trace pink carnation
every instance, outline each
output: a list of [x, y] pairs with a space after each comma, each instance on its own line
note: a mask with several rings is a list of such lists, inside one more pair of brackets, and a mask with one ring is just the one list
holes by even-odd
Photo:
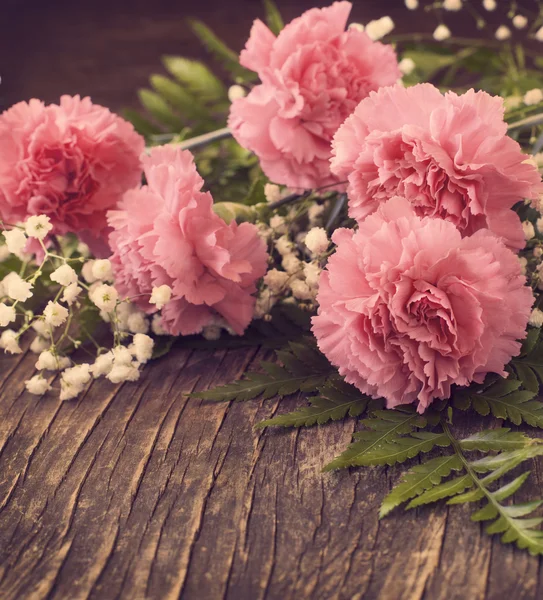
[[144, 169], [148, 185], [129, 190], [124, 196], [119, 209], [108, 212], [108, 221], [113, 230], [109, 239], [113, 252], [112, 261], [116, 276], [115, 285], [122, 295], [133, 298], [145, 310], [152, 312], [153, 308], [148, 301], [153, 288], [167, 283], [173, 290], [172, 300], [162, 310], [163, 326], [172, 335], [200, 333], [204, 326], [212, 324], [221, 316], [236, 333], [242, 334], [252, 318], [255, 300], [252, 295], [256, 290], [255, 282], [266, 273], [267, 255], [265, 244], [259, 236], [256, 226], [248, 223], [236, 224], [235, 220], [228, 225], [212, 211], [213, 200], [210, 194], [201, 191], [203, 181], [197, 172], [191, 153], [169, 146], [154, 148], [149, 156], [143, 158]]
[[350, 2], [337, 2], [326, 8], [309, 10], [286, 26], [277, 37], [258, 19], [254, 22], [248, 42], [240, 57], [240, 64], [258, 73], [262, 83], [253, 88], [247, 97], [234, 101], [231, 108], [229, 125], [238, 142], [258, 155], [263, 170], [272, 181], [296, 188], [312, 188], [331, 184], [340, 181], [330, 173], [331, 140], [339, 126], [369, 92], [393, 83], [401, 76], [395, 53], [391, 47], [373, 41], [363, 32], [353, 29], [344, 31], [351, 8]]
[[406, 199], [397, 197], [381, 205], [376, 212], [362, 223], [358, 231], [339, 229], [332, 236], [337, 248], [320, 280], [318, 316], [313, 318], [313, 329], [320, 348], [347, 381], [373, 397], [385, 397], [389, 408], [406, 403], [418, 403], [418, 411], [423, 412], [435, 398], [449, 399], [452, 384], [464, 386], [473, 381], [482, 382], [489, 371], [507, 377], [504, 367], [520, 350], [519, 339], [524, 338], [533, 298], [516, 255], [489, 231], [483, 229], [464, 239], [453, 224], [445, 220], [419, 217]]
[[419, 216], [433, 216], [451, 221], [465, 236], [483, 228], [488, 228], [502, 238], [511, 248], [523, 248], [525, 243], [520, 219], [510, 208], [517, 202], [526, 198], [536, 200], [542, 190], [538, 169], [527, 162], [518, 144], [506, 135], [507, 127], [503, 119], [503, 102], [501, 98], [471, 90], [460, 96], [452, 92], [443, 95], [432, 84], [422, 84], [409, 88], [397, 86], [382, 89], [362, 101], [336, 134], [333, 143], [332, 171], [338, 176], [349, 181], [350, 215], [359, 222], [376, 210], [380, 203], [398, 195], [408, 198]]
[[91, 239], [102, 237], [107, 224], [106, 211], [115, 206], [123, 193], [141, 180], [141, 165], [139, 157], [144, 148], [144, 140], [130, 124], [101, 106], [93, 104], [89, 98], [63, 96], [59, 105], [46, 105], [35, 99], [17, 104], [0, 115], [0, 215], [8, 222], [22, 221], [31, 215], [46, 214], [54, 226], [53, 233], [62, 234], [69, 232], [88, 234]]

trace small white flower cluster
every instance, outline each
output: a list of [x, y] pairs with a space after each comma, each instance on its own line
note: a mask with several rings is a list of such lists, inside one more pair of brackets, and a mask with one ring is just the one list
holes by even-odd
[[[387, 35], [392, 32], [395, 26], [394, 22], [390, 16], [384, 16], [379, 19], [370, 21], [366, 25], [364, 29], [369, 38], [375, 41], [381, 39]], [[362, 26], [358, 26], [358, 28], [362, 28]]]
[[[63, 256], [62, 240], [55, 240], [59, 255], [48, 249], [48, 238], [53, 226], [47, 216], [39, 215], [30, 218], [24, 223], [3, 231], [5, 242], [1, 255], [4, 259], [13, 254], [22, 261], [19, 272], [11, 271], [0, 283], [0, 327], [4, 328], [0, 335], [0, 346], [6, 353], [17, 354], [22, 352], [21, 339], [29, 331], [35, 334], [30, 344], [30, 350], [38, 356], [35, 367], [39, 372], [24, 383], [31, 394], [41, 395], [52, 389], [48, 372], [58, 372], [60, 376], [60, 400], [66, 400], [77, 397], [92, 379], [104, 376], [113, 383], [138, 380], [141, 368], [152, 356], [154, 341], [148, 334], [150, 329], [157, 335], [164, 334], [159, 313], [155, 314], [152, 321], [128, 299], [121, 299], [113, 284], [114, 276], [111, 262], [106, 259], [88, 260], [89, 248], [82, 244], [77, 245], [76, 255]], [[104, 321], [110, 323], [114, 336], [113, 349], [103, 348], [92, 337], [91, 332], [82, 331], [80, 326], [73, 326], [83, 310], [97, 310]], [[97, 350], [95, 362], [74, 364], [66, 353], [82, 346], [80, 335], [88, 337], [94, 344]], [[46, 299], [40, 315], [24, 308], [23, 303], [33, 297], [38, 279], [51, 293], [51, 299]], [[159, 311], [171, 299], [172, 291], [169, 286], [163, 285], [153, 289], [149, 300]], [[41, 258], [38, 262], [32, 257], [38, 243], [41, 248]], [[25, 253], [30, 241], [33, 245], [32, 254]], [[78, 275], [78, 264], [82, 273]]]

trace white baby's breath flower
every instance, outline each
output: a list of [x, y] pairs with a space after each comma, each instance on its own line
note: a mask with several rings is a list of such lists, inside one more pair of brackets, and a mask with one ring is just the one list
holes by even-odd
[[77, 285], [77, 283], [72, 283], [65, 288], [62, 295], [62, 301], [66, 302], [70, 307], [72, 304], [82, 291], [82, 288]]
[[285, 219], [279, 215], [274, 215], [270, 220], [270, 227], [278, 234], [286, 234], [287, 230]]
[[506, 26], [502, 25], [496, 30], [495, 35], [496, 39], [503, 41], [510, 38], [511, 37], [511, 33], [510, 29]]
[[165, 284], [158, 287], [154, 287], [149, 301], [150, 303], [155, 305], [159, 310], [163, 308], [171, 299], [172, 294], [172, 290], [170, 286]]
[[48, 381], [39, 375], [35, 375], [30, 379], [25, 382], [25, 387], [31, 394], [40, 396], [44, 394], [52, 388]]
[[433, 36], [436, 41], [443, 41], [451, 37], [451, 33], [449, 29], [446, 25], [442, 24], [441, 24], [436, 27], [436, 28], [433, 33]]
[[45, 215], [36, 215], [28, 218], [25, 223], [25, 230], [28, 237], [35, 238], [41, 240], [43, 240], [53, 228], [49, 217]]
[[112, 352], [108, 352], [99, 355], [90, 369], [94, 378], [97, 378], [103, 375], [107, 375], [111, 370], [113, 366], [114, 357]]
[[528, 262], [526, 257], [518, 257], [519, 262], [521, 266], [521, 270], [523, 274], [526, 274], [526, 271]]
[[312, 204], [307, 213], [310, 225], [317, 225], [321, 220], [322, 215], [326, 207], [322, 204], [317, 204]]
[[96, 280], [107, 281], [113, 281], [113, 275], [111, 262], [107, 259], [100, 259], [93, 261], [92, 266], [92, 274]]
[[535, 258], [539, 258], [543, 256], [543, 248], [539, 247], [541, 246], [536, 246], [533, 250], [533, 255]]
[[69, 313], [67, 309], [57, 302], [49, 301], [46, 307], [43, 312], [44, 321], [53, 327], [57, 327], [61, 325], [65, 322], [68, 317]]
[[0, 327], [4, 327], [16, 320], [16, 312], [14, 306], [9, 306], [2, 302], [0, 304]]
[[22, 252], [27, 243], [27, 238], [25, 234], [21, 229], [17, 228], [12, 229], [3, 231], [3, 235], [6, 241], [6, 247], [8, 248], [9, 252], [19, 256]]
[[47, 338], [50, 334], [50, 329], [44, 321], [43, 319], [35, 319], [32, 323], [31, 327], [37, 333], [43, 337]]
[[0, 348], [4, 349], [7, 353], [16, 354], [23, 352], [18, 343], [18, 333], [10, 329], [6, 329], [8, 330], [4, 330], [0, 336]]
[[483, 0], [483, 5], [484, 9], [490, 12], [495, 10], [497, 6], [497, 4], [496, 0]]
[[359, 23], [354, 23], [354, 22], [349, 24], [348, 29], [350, 29], [362, 32], [365, 31], [365, 27], [363, 24]]
[[286, 272], [292, 275], [300, 272], [302, 268], [302, 264], [300, 260], [293, 254], [289, 254], [284, 256], [282, 260], [282, 265]]
[[89, 246], [85, 243], [80, 241], [77, 245], [76, 251], [83, 257], [87, 257], [90, 255], [90, 251]]
[[515, 28], [520, 29], [521, 29], [525, 28], [528, 23], [528, 19], [524, 15], [518, 14], [513, 17], [512, 22]]
[[77, 281], [77, 275], [73, 268], [66, 264], [63, 264], [54, 271], [50, 276], [51, 280], [56, 282], [63, 286], [68, 286]]
[[100, 310], [110, 313], [115, 309], [118, 298], [118, 291], [113, 287], [106, 284], [100, 284], [92, 290], [93, 291], [88, 293], [91, 300]]
[[254, 313], [254, 318], [258, 319], [262, 318], [270, 312], [276, 302], [276, 298], [272, 294], [269, 289], [264, 289], [261, 293], [257, 299], [255, 306]]
[[153, 353], [154, 343], [153, 339], [147, 335], [141, 333], [137, 333], [133, 338], [132, 351], [135, 357], [139, 363], [143, 364], [147, 362], [151, 359]]
[[407, 57], [408, 58], [404, 58], [399, 62], [398, 66], [403, 75], [408, 75], [412, 73], [416, 66], [415, 63], [411, 58]]
[[127, 321], [128, 330], [132, 333], [137, 334], [146, 334], [149, 330], [149, 322], [143, 312], [138, 310], [133, 312], [128, 318]]
[[94, 260], [90, 260], [85, 262], [82, 268], [81, 272], [83, 277], [87, 283], [91, 284], [97, 281], [97, 278], [94, 276], [93, 271]]
[[418, 8], [419, 4], [418, 0], [405, 0], [405, 6], [410, 10], [415, 10]]
[[137, 381], [140, 376], [140, 372], [136, 365], [137, 364], [125, 365], [114, 365], [110, 372], [106, 376], [108, 380], [115, 384], [127, 381]]
[[543, 234], [543, 217], [541, 217], [537, 219], [536, 224], [537, 231], [541, 234]]
[[307, 283], [304, 280], [295, 279], [289, 283], [292, 293], [294, 297], [300, 300], [309, 300], [313, 298], [313, 294]]
[[281, 190], [279, 186], [271, 183], [267, 183], [264, 187], [264, 194], [267, 202], [272, 203], [277, 201], [281, 199]]
[[33, 286], [30, 282], [24, 281], [16, 272], [10, 272], [2, 281], [5, 293], [12, 299], [21, 302], [28, 300], [33, 295], [31, 290]]
[[162, 316], [158, 314], [154, 314], [152, 319], [151, 328], [153, 333], [158, 336], [167, 335], [167, 331], [164, 328], [162, 324]]
[[395, 26], [393, 21], [390, 16], [384, 16], [377, 20], [373, 20], [366, 24], [365, 31], [369, 38], [375, 41], [380, 39], [386, 36], [393, 30]]
[[82, 363], [74, 366], [70, 368], [65, 369], [62, 374], [62, 380], [73, 385], [79, 386], [80, 385], [84, 385], [90, 381], [91, 377], [90, 364], [86, 363]]
[[462, 0], [443, 0], [443, 7], [445, 10], [452, 11], [458, 11], [462, 9], [463, 5]]
[[245, 97], [247, 94], [246, 90], [241, 86], [236, 84], [229, 87], [228, 92], [228, 97], [231, 103], [238, 99], [241, 98]]
[[285, 234], [276, 240], [274, 245], [279, 254], [284, 257], [292, 253], [293, 248], [293, 244], [289, 238]]
[[533, 224], [529, 221], [524, 221], [523, 223], [522, 221], [522, 226], [525, 238], [527, 241], [531, 239], [535, 236], [535, 232]]
[[35, 364], [35, 368], [38, 370], [57, 370], [60, 365], [57, 357], [49, 350], [45, 350], [39, 355], [38, 360]]
[[535, 36], [536, 40], [541, 41], [543, 41], [543, 26], [540, 28], [539, 28], [535, 34]]
[[537, 308], [536, 308], [532, 310], [529, 320], [529, 324], [535, 327], [539, 327], [543, 326], [543, 311]]
[[128, 348], [124, 346], [116, 346], [112, 351], [114, 359], [114, 363], [116, 366], [121, 365], [130, 365], [133, 359], [132, 354]]
[[309, 251], [317, 255], [323, 254], [328, 249], [329, 245], [329, 240], [328, 235], [325, 229], [317, 227], [310, 229], [305, 238], [305, 244]]
[[263, 280], [265, 285], [275, 294], [280, 293], [284, 288], [290, 276], [286, 272], [275, 269], [270, 269], [265, 275]]
[[303, 268], [306, 281], [309, 287], [313, 289], [317, 288], [320, 276], [322, 269], [315, 263], [305, 263]]
[[530, 90], [525, 94], [523, 98], [524, 104], [528, 106], [538, 104], [543, 102], [543, 92], [540, 88], [535, 88]]
[[30, 346], [30, 351], [36, 354], [39, 354], [45, 350], [49, 347], [49, 341], [40, 335], [36, 335]]

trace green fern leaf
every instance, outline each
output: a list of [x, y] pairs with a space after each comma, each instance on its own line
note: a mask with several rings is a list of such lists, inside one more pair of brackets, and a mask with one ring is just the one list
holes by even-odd
[[380, 519], [384, 517], [396, 507], [408, 500], [439, 484], [443, 478], [448, 476], [453, 470], [457, 471], [462, 468], [462, 464], [460, 460], [456, 455], [437, 457], [415, 466], [403, 476], [402, 481], [386, 496], [381, 505], [379, 515]]
[[177, 79], [187, 87], [190, 92], [199, 99], [205, 102], [213, 102], [226, 99], [227, 95], [226, 89], [222, 82], [201, 62], [181, 57], [173, 56], [164, 56], [163, 61], [166, 69]]
[[261, 428], [273, 426], [290, 427], [312, 426], [316, 424], [321, 425], [331, 420], [336, 421], [350, 416], [355, 417], [363, 413], [367, 406], [369, 398], [350, 385], [338, 380], [324, 385], [319, 391], [319, 395], [308, 398], [311, 406], [302, 408], [290, 413], [280, 415], [258, 423], [256, 427]]
[[459, 441], [461, 448], [468, 451], [477, 450], [484, 452], [493, 451], [500, 451], [525, 448], [530, 439], [520, 432], [513, 432], [508, 428], [500, 428], [493, 430], [483, 430]]
[[178, 116], [174, 114], [171, 108], [161, 95], [147, 89], [140, 89], [137, 93], [142, 104], [157, 121], [167, 126], [172, 131], [178, 132], [182, 130], [184, 125], [182, 121]]
[[158, 126], [147, 119], [135, 110], [126, 108], [121, 111], [122, 116], [132, 124], [138, 133], [139, 133], [145, 137], [149, 137], [163, 132]]
[[253, 81], [257, 78], [256, 74], [246, 69], [239, 64], [238, 55], [224, 44], [205, 24], [197, 20], [191, 20], [190, 23], [194, 32], [210, 53], [214, 55], [232, 75], [241, 81]]
[[421, 452], [426, 452], [443, 441], [443, 437], [440, 433], [436, 435], [426, 432], [421, 432], [420, 437], [401, 438], [406, 434], [412, 434], [415, 428], [423, 428], [427, 422], [425, 418], [413, 412], [394, 410], [378, 410], [373, 412], [374, 417], [362, 420], [367, 429], [354, 434], [355, 440], [344, 452], [325, 467], [324, 471], [353, 466], [371, 466], [401, 462]]
[[194, 96], [184, 88], [167, 77], [160, 75], [151, 75], [150, 82], [155, 91], [162, 96], [165, 100], [182, 114], [193, 119], [201, 119], [208, 116], [202, 109], [201, 104], [197, 102]]
[[500, 379], [488, 387], [484, 388], [474, 386], [456, 391], [453, 401], [456, 407], [464, 409], [471, 406], [480, 414], [485, 416], [491, 413], [495, 417], [508, 420], [517, 425], [525, 422], [530, 425], [543, 428], [543, 403], [538, 400], [534, 400], [534, 392], [519, 389], [521, 385], [521, 381], [514, 379]]
[[[328, 379], [335, 379], [339, 378], [337, 371], [328, 361], [325, 357], [316, 350], [304, 349], [304, 345], [291, 342], [286, 350], [275, 352], [283, 365], [271, 362], [262, 361], [261, 366], [265, 373], [248, 373], [244, 379], [206, 391], [192, 394], [193, 397], [216, 401], [229, 401], [234, 400], [243, 401], [261, 397], [265, 399], [277, 396], [282, 397], [299, 391], [314, 392], [324, 385]], [[305, 345], [309, 346], [315, 342], [307, 338]]]
[[266, 21], [271, 31], [277, 36], [283, 28], [284, 24], [278, 9], [275, 3], [271, 0], [264, 0], [264, 3], [266, 11]]
[[408, 509], [435, 502], [448, 497], [456, 495], [462, 492], [467, 488], [473, 486], [473, 482], [468, 475], [462, 475], [454, 478], [432, 488], [413, 499], [406, 507]]
[[509, 364], [509, 366], [515, 375], [522, 383], [525, 389], [536, 394], [539, 392], [540, 385], [543, 381], [543, 344], [540, 338], [540, 328], [529, 328], [527, 336], [523, 342], [520, 355], [512, 360]]

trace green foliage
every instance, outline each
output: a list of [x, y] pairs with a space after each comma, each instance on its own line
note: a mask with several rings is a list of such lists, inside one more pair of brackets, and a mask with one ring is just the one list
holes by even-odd
[[200, 99], [205, 102], [210, 102], [226, 99], [226, 89], [222, 82], [201, 62], [180, 57], [172, 56], [165, 56], [163, 60], [166, 69], [188, 89], [195, 97]]
[[357, 417], [364, 412], [368, 404], [369, 398], [363, 394], [356, 388], [340, 380], [331, 380], [320, 388], [318, 395], [308, 398], [310, 406], [302, 408], [290, 413], [280, 415], [258, 423], [256, 427], [261, 428], [274, 426], [287, 427], [295, 427], [321, 425], [327, 422], [340, 420], [348, 416]]
[[[475, 511], [471, 517], [473, 521], [493, 521], [485, 528], [488, 534], [501, 534], [502, 543], [516, 543], [519, 548], [526, 549], [532, 554], [543, 554], [543, 532], [535, 528], [543, 521], [541, 517], [527, 518], [541, 505], [542, 501], [504, 505], [503, 501], [518, 491], [529, 475], [527, 471], [493, 490], [491, 485], [525, 461], [543, 454], [543, 445], [519, 432], [512, 432], [507, 428], [483, 431], [460, 440], [455, 439], [447, 424], [442, 424], [442, 432], [455, 454], [433, 458], [413, 467], [384, 499], [380, 509], [380, 518], [401, 504], [407, 502], [407, 510], [447, 498], [449, 504], [460, 504], [479, 501], [484, 501], [483, 507]], [[494, 451], [499, 453], [476, 460], [469, 460], [464, 453], [473, 451], [486, 452]], [[454, 472], [459, 474], [445, 481]], [[479, 473], [487, 474], [480, 478]]]
[[273, 33], [277, 35], [283, 28], [284, 24], [282, 18], [276, 5], [272, 0], [264, 0], [264, 4], [266, 11], [266, 21], [268, 26]]
[[490, 384], [474, 385], [467, 388], [460, 388], [454, 393], [453, 400], [454, 407], [465, 410], [471, 407], [481, 415], [486, 416], [491, 414], [495, 417], [508, 420], [517, 425], [524, 422], [537, 427], [543, 427], [543, 403], [538, 400], [534, 400], [535, 392], [520, 389], [523, 382], [515, 379], [500, 379]]
[[256, 75], [240, 65], [238, 55], [216, 36], [213, 31], [200, 21], [193, 19], [190, 23], [194, 32], [203, 44], [214, 57], [222, 64], [225, 69], [239, 81], [255, 81]]
[[214, 401], [249, 400], [259, 397], [266, 399], [277, 396], [281, 397], [295, 393], [299, 391], [311, 392], [323, 385], [327, 380], [338, 376], [336, 370], [318, 350], [310, 338], [301, 342], [290, 342], [287, 348], [276, 352], [281, 365], [272, 362], [262, 361], [261, 366], [264, 372], [249, 372], [242, 380], [192, 395], [196, 397]]
[[367, 428], [354, 434], [355, 441], [344, 452], [325, 467], [325, 471], [353, 466], [360, 466], [391, 465], [412, 458], [421, 452], [428, 452], [436, 446], [449, 445], [446, 437], [441, 433], [435, 434], [431, 432], [416, 432], [415, 430], [427, 426], [427, 419], [408, 408], [404, 410], [374, 410], [371, 417], [360, 421]]
[[540, 385], [543, 380], [543, 344], [540, 339], [540, 328], [531, 328], [528, 332], [527, 336], [523, 343], [521, 354], [516, 358], [512, 359], [510, 366], [513, 372], [520, 381], [525, 389], [536, 394], [539, 392]]
[[165, 125], [172, 131], [179, 132], [183, 127], [183, 122], [179, 116], [175, 115], [172, 109], [166, 100], [159, 94], [150, 90], [144, 89], [140, 89], [137, 93], [142, 104], [156, 121]]

